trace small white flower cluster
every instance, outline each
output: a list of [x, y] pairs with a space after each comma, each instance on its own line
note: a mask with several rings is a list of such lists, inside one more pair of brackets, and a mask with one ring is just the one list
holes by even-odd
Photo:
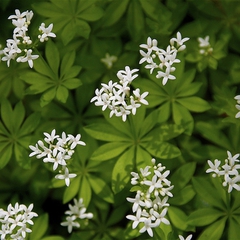
[[140, 168], [140, 174], [135, 172], [131, 172], [132, 177], [131, 184], [134, 185], [131, 190], [137, 192], [135, 198], [126, 198], [131, 203], [133, 203], [132, 210], [136, 215], [127, 215], [126, 218], [133, 221], [132, 228], [135, 229], [139, 223], [143, 227], [138, 231], [141, 233], [147, 231], [152, 238], [153, 234], [152, 228], [158, 227], [162, 223], [169, 225], [169, 221], [165, 217], [169, 205], [168, 198], [173, 196], [171, 192], [170, 192], [173, 188], [173, 186], [167, 178], [170, 172], [169, 170], [165, 171], [165, 167], [160, 163], [156, 165], [155, 160], [156, 159], [152, 159], [152, 166], [146, 166], [144, 169]]
[[54, 128], [51, 133], [51, 134], [44, 132], [45, 137], [44, 140], [47, 146], [44, 145], [43, 141], [39, 140], [35, 146], [30, 145], [29, 147], [32, 151], [28, 157], [36, 156], [38, 159], [43, 158], [43, 163], [53, 163], [53, 170], [55, 171], [60, 166], [59, 174], [54, 177], [60, 179], [64, 179], [67, 187], [70, 183], [70, 178], [76, 177], [77, 175], [73, 173], [69, 173], [69, 170], [67, 166], [68, 162], [71, 158], [74, 152], [74, 148], [78, 145], [87, 145], [82, 141], [80, 141], [81, 135], [79, 134], [75, 137], [69, 133], [67, 137], [65, 132], [62, 132], [62, 137], [56, 135], [56, 131]]
[[219, 177], [223, 176], [224, 182], [223, 180], [223, 185], [224, 187], [228, 186], [228, 192], [230, 193], [233, 189], [233, 188], [237, 190], [238, 191], [240, 191], [240, 175], [238, 171], [239, 168], [240, 170], [240, 164], [235, 164], [240, 161], [239, 160], [238, 158], [240, 154], [235, 154], [233, 157], [232, 155], [228, 150], [227, 153], [228, 157], [229, 158], [225, 159], [225, 164], [220, 167], [221, 161], [217, 159], [214, 160], [214, 163], [209, 160], [208, 159], [208, 164], [210, 168], [206, 170], [206, 173], [211, 173], [212, 171], [212, 177]]
[[199, 49], [200, 54], [207, 56], [208, 55], [212, 53], [213, 49], [210, 44], [209, 41], [209, 36], [207, 36], [204, 38], [198, 37], [198, 39], [200, 50]]
[[102, 87], [100, 90], [96, 88], [95, 92], [96, 96], [91, 99], [91, 102], [97, 101], [95, 103], [96, 106], [102, 106], [102, 112], [108, 108], [110, 109], [110, 118], [114, 115], [120, 117], [121, 115], [123, 121], [126, 121], [127, 115], [131, 113], [135, 116], [137, 108], [141, 107], [141, 104], [148, 105], [147, 99], [146, 101], [145, 98], [148, 94], [148, 92], [144, 92], [142, 95], [139, 88], [133, 90], [133, 95], [131, 95], [130, 89], [130, 85], [134, 79], [139, 75], [137, 74], [133, 74], [140, 70], [136, 69], [130, 70], [129, 66], [125, 66], [125, 70], [121, 70], [117, 72], [117, 76], [120, 81], [118, 83], [111, 80], [107, 84], [101, 83]]
[[[28, 26], [30, 25], [33, 15], [33, 11], [25, 11], [21, 13], [17, 8], [15, 11], [15, 15], [10, 15], [8, 19], [12, 19], [12, 24], [16, 27], [13, 31], [13, 39], [7, 39], [6, 43], [6, 47], [0, 51], [0, 55], [5, 55], [0, 59], [3, 61], [7, 61], [7, 66], [10, 67], [10, 61], [16, 59], [17, 62], [28, 62], [31, 69], [33, 66], [33, 60], [37, 59], [40, 55], [32, 55], [33, 49], [34, 47], [33, 42], [28, 34]], [[42, 34], [38, 36], [41, 42], [48, 40], [48, 37], [56, 37], [56, 35], [51, 32], [54, 24], [50, 24], [46, 29], [43, 22], [39, 28], [40, 33]], [[18, 55], [24, 53], [20, 56]]]
[[102, 63], [104, 63], [108, 69], [111, 69], [113, 65], [113, 63], [117, 61], [117, 57], [113, 55], [111, 55], [108, 53], [106, 53], [105, 56], [105, 58], [102, 58], [100, 59]]
[[158, 43], [156, 39], [152, 40], [149, 36], [146, 43], [148, 44], [141, 44], [140, 47], [147, 50], [147, 53], [140, 49], [140, 53], [142, 57], [138, 64], [141, 64], [147, 61], [146, 69], [150, 69], [150, 74], [152, 74], [155, 68], [156, 69], [161, 69], [157, 73], [156, 77], [159, 78], [163, 78], [162, 80], [162, 84], [165, 85], [170, 78], [170, 80], [174, 80], [176, 79], [175, 75], [170, 74], [176, 70], [176, 68], [172, 66], [174, 63], [178, 63], [181, 61], [180, 60], [176, 58], [179, 51], [183, 51], [186, 47], [187, 46], [183, 44], [190, 39], [188, 38], [184, 38], [182, 39], [181, 33], [177, 31], [177, 38], [171, 38], [170, 41], [170, 45], [167, 46], [166, 51], [158, 47]]
[[32, 231], [29, 227], [29, 225], [33, 225], [34, 224], [32, 220], [31, 219], [38, 216], [38, 214], [34, 212], [32, 212], [33, 206], [31, 203], [28, 207], [23, 204], [16, 203], [15, 205], [9, 204], [6, 211], [2, 209], [0, 209], [0, 221], [1, 225], [0, 234], [0, 238], [1, 240], [10, 239], [19, 240], [23, 240], [26, 238], [26, 234], [32, 232]]
[[69, 204], [69, 210], [65, 212], [66, 215], [70, 215], [66, 217], [66, 222], [62, 222], [61, 225], [63, 226], [67, 226], [68, 228], [68, 232], [70, 233], [72, 232], [72, 228], [75, 227], [80, 228], [80, 221], [84, 219], [84, 224], [87, 225], [88, 223], [88, 219], [94, 218], [92, 213], [86, 213], [86, 209], [83, 203], [83, 199], [81, 197], [78, 202], [77, 199], [74, 199], [74, 205]]
[[240, 104], [239, 106], [240, 102], [240, 95], [238, 95], [233, 98], [236, 100], [237, 100], [237, 104], [235, 106], [239, 111], [235, 116], [235, 118], [240, 118]]

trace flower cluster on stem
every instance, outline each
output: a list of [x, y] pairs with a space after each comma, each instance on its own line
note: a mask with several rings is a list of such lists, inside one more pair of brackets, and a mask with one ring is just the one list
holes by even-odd
[[208, 164], [210, 168], [206, 169], [206, 173], [213, 173], [212, 176], [215, 177], [222, 177], [223, 179], [223, 186], [226, 187], [228, 186], [228, 193], [229, 193], [234, 189], [238, 190], [236, 191], [240, 191], [240, 175], [238, 171], [239, 168], [240, 170], [240, 164], [236, 164], [239, 162], [239, 158], [240, 154], [236, 154], [232, 156], [231, 152], [227, 151], [228, 158], [226, 159], [225, 160], [225, 164], [220, 167], [221, 163], [221, 161], [217, 159], [214, 160], [214, 162], [208, 160]]
[[86, 213], [86, 209], [83, 203], [83, 199], [81, 197], [78, 202], [77, 199], [74, 199], [74, 205], [69, 204], [69, 210], [68, 210], [64, 213], [69, 216], [66, 217], [66, 221], [61, 223], [62, 226], [67, 226], [68, 228], [68, 232], [71, 233], [74, 226], [75, 227], [80, 228], [80, 222], [82, 221], [86, 226], [88, 223], [88, 219], [94, 218], [92, 213]]
[[[13, 39], [7, 39], [6, 43], [6, 47], [0, 51], [0, 55], [4, 56], [0, 59], [5, 62], [6, 60], [8, 68], [10, 65], [10, 61], [16, 59], [17, 62], [28, 62], [31, 69], [33, 66], [33, 60], [37, 59], [40, 55], [33, 55], [32, 53], [36, 43], [34, 44], [32, 40], [28, 34], [28, 28], [31, 23], [31, 20], [33, 16], [33, 12], [28, 10], [21, 13], [17, 8], [15, 11], [15, 15], [10, 15], [8, 19], [12, 19], [12, 24], [16, 27], [13, 31]], [[40, 33], [41, 33], [38, 37], [41, 42], [47, 41], [49, 37], [56, 37], [56, 35], [51, 32], [54, 24], [50, 24], [47, 28], [43, 22], [39, 28]]]
[[240, 100], [240, 95], [236, 95], [234, 98], [236, 101], [237, 99], [237, 104], [234, 106], [238, 109], [236, 110], [239, 110], [239, 111], [235, 116], [235, 118], [240, 118]]
[[133, 230], [140, 224], [140, 233], [147, 231], [152, 238], [153, 234], [152, 228], [158, 227], [162, 223], [169, 225], [169, 221], [165, 218], [169, 205], [168, 198], [174, 195], [170, 192], [173, 188], [173, 186], [167, 178], [170, 173], [169, 169], [165, 171], [165, 167], [160, 163], [156, 164], [155, 159], [152, 159], [152, 166], [147, 166], [143, 169], [142, 167], [139, 172], [141, 173], [131, 172], [132, 177], [131, 179], [131, 183], [133, 186], [131, 190], [136, 192], [135, 198], [127, 198], [127, 201], [133, 204], [132, 209], [134, 215], [127, 215], [126, 218], [133, 221], [132, 226]]
[[91, 99], [91, 103], [95, 101], [95, 106], [101, 106], [103, 111], [110, 108], [110, 118], [114, 115], [118, 117], [122, 117], [122, 121], [126, 121], [128, 115], [132, 113], [134, 115], [136, 114], [136, 110], [142, 105], [140, 104], [148, 105], [147, 99], [146, 101], [145, 98], [148, 94], [148, 92], [140, 93], [139, 87], [131, 92], [130, 85], [134, 79], [138, 76], [138, 74], [134, 74], [140, 70], [136, 69], [130, 70], [129, 66], [125, 66], [125, 70], [121, 70], [117, 72], [117, 76], [119, 80], [119, 83], [115, 82], [111, 80], [106, 84], [101, 82], [101, 89], [96, 89], [95, 92], [96, 96]]
[[177, 59], [177, 54], [179, 51], [183, 51], [186, 47], [187, 46], [183, 44], [190, 39], [188, 38], [183, 38], [183, 40], [180, 32], [177, 33], [177, 38], [171, 38], [170, 41], [170, 45], [167, 46], [166, 50], [162, 49], [158, 47], [158, 43], [156, 39], [152, 39], [148, 36], [147, 43], [148, 44], [142, 44], [139, 46], [145, 50], [146, 51], [140, 50], [140, 53], [142, 57], [140, 61], [139, 60], [139, 64], [146, 62], [145, 68], [150, 70], [151, 75], [155, 69], [160, 69], [157, 73], [156, 77], [158, 78], [162, 78], [162, 84], [164, 85], [166, 84], [168, 80], [175, 80], [176, 78], [172, 73], [177, 69], [172, 65], [175, 63], [180, 63], [180, 59]]
[[212, 53], [213, 49], [210, 44], [209, 41], [209, 36], [207, 36], [204, 38], [198, 37], [199, 47], [200, 48], [199, 53], [205, 56], [206, 56]]
[[59, 170], [59, 174], [56, 175], [55, 178], [65, 180], [66, 187], [70, 185], [70, 178], [76, 177], [77, 175], [73, 173], [69, 173], [68, 163], [72, 156], [74, 152], [74, 150], [77, 145], [81, 145], [85, 146], [86, 144], [82, 141], [80, 141], [81, 135], [77, 133], [76, 137], [70, 134], [66, 135], [66, 133], [62, 131], [62, 136], [56, 135], [56, 131], [54, 128], [51, 133], [51, 134], [44, 132], [45, 137], [44, 140], [47, 146], [45, 146], [44, 142], [40, 140], [37, 142], [35, 146], [30, 145], [29, 147], [32, 151], [29, 156], [31, 157], [34, 156], [39, 159], [42, 158], [44, 163], [53, 163], [53, 170]]
[[34, 204], [30, 204], [28, 207], [23, 204], [19, 204], [17, 201], [13, 207], [12, 204], [8, 204], [7, 210], [1, 209], [0, 210], [0, 221], [1, 225], [0, 234], [0, 240], [11, 239], [25, 240], [27, 233], [31, 233], [32, 231], [29, 227], [29, 226], [34, 224], [32, 220], [33, 217], [37, 217], [38, 215], [37, 213], [33, 212], [32, 213], [33, 205]]

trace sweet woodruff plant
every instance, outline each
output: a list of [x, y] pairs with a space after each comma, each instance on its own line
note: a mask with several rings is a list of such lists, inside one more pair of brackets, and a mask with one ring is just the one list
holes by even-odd
[[114, 1], [96, 0], [86, 1], [28, 0], [23, 3], [7, 0], [0, 5], [2, 25], [0, 43], [0, 153], [0, 239], [35, 240], [117, 239], [206, 240], [238, 239], [240, 218], [240, 162], [239, 158], [240, 128], [240, 97], [239, 93], [240, 55], [239, 8], [234, 1], [195, 1], [169, 0], [165, 1], [131, 0]]

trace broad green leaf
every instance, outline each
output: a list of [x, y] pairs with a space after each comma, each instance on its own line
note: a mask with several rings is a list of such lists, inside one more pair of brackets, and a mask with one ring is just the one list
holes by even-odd
[[110, 203], [113, 203], [114, 199], [113, 194], [111, 190], [105, 181], [104, 181], [100, 178], [93, 175], [89, 175], [88, 178], [90, 184], [94, 192], [101, 198], [106, 201]]
[[225, 134], [215, 125], [211, 124], [207, 122], [197, 122], [196, 124], [196, 128], [201, 134], [204, 137], [210, 141], [222, 147], [227, 150], [233, 149], [232, 148], [232, 146]]
[[25, 115], [25, 109], [22, 103], [23, 102], [18, 102], [14, 108], [13, 113], [12, 111], [12, 115], [14, 122], [13, 128], [15, 133], [17, 132], [20, 127], [23, 122]]
[[188, 228], [187, 219], [187, 215], [179, 208], [175, 208], [177, 207], [170, 206], [168, 209], [168, 213], [170, 220], [173, 224], [173, 225], [179, 229], [183, 230], [184, 231]]
[[213, 208], [202, 208], [198, 209], [193, 212], [191, 212], [188, 218], [188, 224], [195, 226], [205, 226], [210, 224], [214, 222], [220, 218], [220, 217], [224, 216], [224, 212], [218, 210]]
[[65, 189], [63, 197], [63, 202], [64, 204], [68, 202], [74, 198], [78, 192], [80, 184], [80, 176], [76, 176], [78, 177], [73, 178], [71, 181], [70, 185]]
[[136, 165], [137, 169], [144, 168], [149, 165], [151, 165], [151, 162], [152, 158], [151, 154], [144, 149], [140, 146], [137, 146], [136, 155]]
[[29, 116], [27, 118], [22, 125], [19, 133], [19, 137], [29, 134], [35, 130], [39, 123], [41, 119], [41, 117], [39, 112], [34, 112], [36, 113], [33, 113]]
[[234, 239], [238, 239], [239, 237], [239, 222], [237, 222], [234, 218], [230, 218], [229, 220], [228, 233], [228, 238], [229, 240]]
[[62, 85], [66, 87], [68, 89], [74, 89], [80, 86], [81, 85], [82, 85], [81, 81], [80, 80], [76, 78], [71, 78], [73, 79], [68, 79], [64, 81]]
[[40, 240], [43, 236], [47, 230], [48, 226], [48, 214], [46, 213], [42, 215], [37, 217], [36, 219], [33, 219], [34, 223], [33, 227], [31, 228], [32, 230], [31, 234], [29, 234], [30, 240]]
[[225, 218], [221, 218], [221, 219], [215, 222], [208, 227], [203, 231], [198, 239], [199, 240], [204, 240], [208, 239], [209, 240], [213, 240], [220, 239], [223, 233], [225, 226], [226, 220], [226, 216]]
[[143, 33], [144, 29], [144, 15], [141, 7], [138, 1], [136, 0], [131, 0], [128, 7], [127, 18], [127, 27], [130, 35], [133, 39], [138, 40], [139, 40]]
[[163, 123], [167, 121], [169, 118], [171, 114], [171, 104], [170, 102], [166, 102], [164, 103], [158, 108], [159, 112], [158, 119], [159, 123]]
[[217, 189], [213, 188], [209, 181], [207, 181], [207, 179], [200, 177], [194, 177], [192, 180], [193, 186], [198, 195], [205, 201], [209, 204], [219, 208], [221, 209], [225, 209], [225, 205], [219, 194], [216, 190]]
[[103, 27], [107, 27], [111, 26], [119, 20], [122, 16], [126, 10], [129, 0], [124, 0], [120, 1], [112, 1], [108, 6], [102, 19], [102, 25]]
[[48, 65], [44, 59], [40, 56], [39, 58], [34, 61], [34, 69], [39, 73], [45, 76], [50, 78], [51, 79], [55, 79], [56, 77], [56, 76], [53, 71]]
[[63, 103], [66, 103], [69, 93], [67, 88], [63, 86], [59, 86], [57, 89], [56, 94], [57, 101], [58, 100]]
[[159, 134], [162, 141], [167, 141], [178, 136], [182, 133], [183, 133], [184, 130], [182, 126], [181, 125], [171, 124], [163, 124], [161, 125], [160, 126], [160, 127], [153, 130], [154, 131], [158, 132], [158, 134]]
[[91, 136], [96, 139], [106, 141], [129, 141], [129, 137], [128, 137], [123, 133], [117, 130], [117, 129], [110, 125], [105, 123], [94, 123], [84, 127], [84, 130]]
[[78, 34], [86, 39], [88, 39], [91, 31], [90, 25], [86, 22], [82, 20], [76, 19], [76, 31]]
[[[28, 151], [24, 147], [17, 143], [15, 143], [14, 146], [14, 153], [16, 160], [21, 167], [26, 168], [30, 168], [31, 159], [28, 156]], [[30, 145], [30, 142], [29, 143]]]
[[[63, 78], [62, 77], [62, 81], [64, 81], [64, 82], [69, 79], [75, 79], [80, 72], [82, 68], [81, 66], [75, 65], [73, 66], [71, 66], [70, 69], [67, 70]], [[80, 79], [79, 80], [80, 82]]]
[[90, 184], [87, 178], [88, 177], [82, 176], [81, 181], [81, 185], [79, 189], [78, 197], [81, 198], [83, 198], [85, 207], [87, 207], [89, 204], [91, 200], [92, 194], [92, 192]]
[[145, 108], [146, 107], [142, 106], [137, 110], [136, 115], [132, 115], [132, 114], [129, 116], [127, 121], [129, 121], [131, 128], [131, 133], [135, 140], [139, 138], [139, 134], [143, 124], [143, 122], [145, 118]]
[[87, 21], [95, 21], [99, 19], [103, 16], [103, 10], [95, 5], [92, 4], [92, 5], [85, 10], [81, 12], [81, 15], [80, 13], [81, 18]]
[[60, 58], [58, 49], [56, 45], [51, 41], [51, 40], [47, 42], [46, 45], [45, 53], [47, 61], [49, 65], [53, 71], [56, 76], [58, 76], [58, 70], [60, 62]]
[[182, 105], [191, 111], [198, 112], [203, 112], [209, 110], [211, 108], [209, 104], [204, 100], [198, 97], [188, 97], [184, 98], [178, 98], [177, 101]]
[[153, 128], [156, 123], [158, 118], [159, 112], [158, 110], [155, 110], [153, 111], [149, 114], [148, 114], [141, 124], [141, 126], [139, 136], [140, 139], [145, 136], [145, 135], [149, 133], [149, 131]]
[[130, 145], [129, 143], [114, 142], [110, 142], [100, 146], [99, 148], [94, 151], [91, 157], [91, 160], [95, 160], [100, 161], [108, 160], [117, 156], [125, 151]]
[[4, 142], [6, 143], [0, 145], [0, 149], [1, 153], [0, 158], [0, 169], [1, 169], [8, 163], [11, 158], [12, 154], [12, 145], [9, 145], [8, 142]]
[[202, 83], [200, 82], [193, 82], [195, 83], [191, 83], [191, 85], [187, 86], [189, 87], [184, 88], [184, 90], [180, 92], [177, 96], [177, 98], [188, 97], [193, 95], [197, 93], [200, 89], [202, 85]]
[[50, 89], [43, 94], [40, 99], [40, 104], [42, 108], [44, 106], [53, 100], [56, 94], [56, 88], [52, 88]]
[[176, 189], [175, 183], [173, 183], [174, 187], [172, 191], [172, 193], [174, 197], [170, 199], [169, 200], [170, 206], [171, 204], [175, 205], [180, 206], [185, 204], [189, 202], [189, 201], [193, 199], [193, 198], [196, 194], [192, 186], [193, 185], [188, 185], [178, 191], [174, 190]]
[[14, 127], [13, 111], [10, 103], [8, 100], [4, 99], [1, 104], [1, 117], [3, 122], [7, 129], [11, 132], [13, 131]]
[[131, 147], [131, 148], [124, 152], [119, 158], [114, 166], [112, 173], [112, 188], [114, 193], [118, 193], [119, 192], [127, 185], [130, 180], [131, 176], [131, 171], [133, 170], [134, 154], [134, 147]]
[[179, 190], [186, 186], [186, 185], [191, 179], [195, 171], [196, 165], [196, 163], [194, 162], [189, 162], [191, 163], [187, 163], [181, 166], [172, 174], [171, 175], [171, 181], [174, 186], [174, 190]]
[[70, 51], [65, 54], [64, 55], [61, 61], [60, 72], [60, 78], [62, 79], [64, 75], [68, 72], [74, 63], [75, 59], [76, 53], [75, 51]]
[[[45, 17], [55, 16], [59, 15], [60, 17], [61, 13], [61, 9], [56, 7], [54, 9], [52, 4], [47, 2], [37, 2], [33, 4], [33, 7], [36, 12], [41, 15]], [[63, 0], [62, 2], [64, 2]]]
[[151, 141], [139, 144], [143, 147], [153, 156], [158, 157], [164, 159], [171, 159], [177, 157], [181, 155], [181, 151], [175, 146], [172, 144], [165, 142], [158, 141], [154, 139]]

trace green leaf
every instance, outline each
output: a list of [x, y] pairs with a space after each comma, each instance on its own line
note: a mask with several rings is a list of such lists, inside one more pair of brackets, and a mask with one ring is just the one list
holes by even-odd
[[220, 217], [224, 216], [224, 212], [218, 210], [213, 208], [202, 208], [198, 209], [193, 212], [191, 212], [188, 218], [188, 224], [195, 226], [205, 226], [210, 224], [214, 222], [220, 218]]
[[204, 240], [208, 239], [209, 240], [213, 240], [220, 239], [223, 233], [225, 226], [226, 220], [227, 218], [225, 217], [215, 222], [208, 227], [203, 231], [198, 239], [199, 240]]
[[131, 148], [124, 152], [119, 158], [114, 166], [112, 173], [112, 187], [113, 191], [115, 194], [121, 191], [127, 184], [130, 180], [131, 176], [131, 171], [133, 170], [134, 152], [134, 147], [131, 147]]
[[144, 168], [149, 165], [151, 165], [152, 156], [144, 149], [140, 146], [137, 146], [136, 157], [136, 161], [137, 169]]
[[87, 178], [83, 176], [81, 180], [81, 185], [79, 189], [78, 197], [84, 199], [84, 204], [86, 208], [89, 204], [91, 200], [92, 194], [92, 192], [90, 184]]
[[193, 198], [196, 194], [192, 186], [193, 185], [190, 185], [186, 186], [178, 191], [175, 190], [176, 188], [174, 183], [174, 189], [173, 187], [172, 193], [174, 197], [170, 199], [169, 200], [170, 206], [171, 204], [179, 206], [183, 205], [187, 203], [191, 200], [193, 199]]
[[138, 40], [142, 36], [144, 29], [144, 15], [141, 6], [140, 6], [138, 1], [134, 0], [130, 1], [127, 14], [127, 26], [129, 33], [133, 39]]
[[177, 99], [177, 103], [178, 102], [185, 107], [191, 111], [198, 112], [203, 112], [209, 110], [211, 108], [209, 104], [204, 100], [198, 97], [187, 97], [185, 98]]
[[209, 204], [219, 208], [221, 209], [225, 209], [225, 205], [219, 194], [216, 190], [216, 189], [212, 187], [212, 186], [206, 178], [198, 177], [194, 177], [192, 180], [193, 186], [198, 195]]
[[34, 131], [37, 127], [41, 119], [40, 113], [38, 112], [34, 112], [36, 113], [33, 113], [29, 116], [27, 118], [22, 125], [19, 133], [19, 137], [21, 137], [25, 135], [27, 135]]
[[110, 203], [113, 203], [114, 199], [113, 194], [111, 190], [105, 181], [104, 181], [100, 178], [93, 175], [89, 175], [88, 178], [90, 184], [93, 190], [96, 194], [97, 195], [104, 200]]
[[62, 85], [69, 89], [73, 89], [78, 88], [81, 84], [82, 86], [82, 83], [79, 79], [75, 78], [71, 78], [73, 79], [68, 79], [64, 81]]
[[75, 51], [70, 51], [65, 54], [64, 55], [61, 61], [60, 74], [60, 78], [62, 79], [64, 75], [68, 72], [74, 63], [75, 59], [76, 53]]
[[106, 141], [127, 141], [130, 139], [126, 135], [119, 131], [117, 129], [110, 125], [105, 123], [100, 123], [100, 122], [98, 123], [94, 123], [84, 127], [84, 130], [91, 136], [96, 139]]
[[57, 101], [58, 100], [63, 103], [66, 103], [69, 93], [67, 88], [63, 86], [59, 86], [57, 89], [56, 94]]
[[81, 18], [87, 21], [95, 21], [99, 19], [103, 16], [103, 10], [95, 5], [91, 5], [91, 6], [86, 9], [87, 10], [82, 11], [80, 17], [81, 15]]
[[[26, 169], [30, 168], [31, 160], [28, 156], [28, 151], [24, 147], [17, 143], [15, 143], [14, 146], [14, 152], [16, 160], [20, 166], [24, 167], [22, 168], [28, 168]], [[29, 143], [30, 145], [30, 142]]]
[[91, 29], [88, 23], [84, 21], [77, 19], [76, 20], [76, 25], [77, 23], [76, 30], [76, 31], [78, 34], [86, 39], [88, 39], [91, 31]]
[[102, 27], [107, 27], [111, 26], [119, 20], [122, 16], [126, 10], [129, 0], [124, 0], [120, 1], [113, 1], [108, 5], [104, 15], [102, 19]]
[[31, 234], [29, 235], [30, 239], [31, 240], [40, 240], [47, 230], [48, 226], [48, 214], [46, 213], [42, 215], [37, 217], [36, 219], [33, 219], [34, 223], [34, 225], [33, 225]]
[[236, 221], [235, 218], [230, 218], [229, 221], [228, 234], [228, 238], [229, 240], [234, 239], [238, 239], [239, 237], [239, 222]]
[[42, 108], [44, 106], [51, 102], [54, 98], [56, 94], [56, 88], [52, 88], [50, 89], [43, 94], [40, 99], [40, 104]]
[[8, 100], [4, 99], [1, 104], [1, 117], [4, 124], [9, 131], [12, 132], [14, 128], [13, 116], [13, 112], [10, 102]]
[[53, 71], [56, 76], [58, 76], [58, 71], [60, 62], [60, 58], [58, 49], [54, 43], [51, 40], [47, 42], [45, 52], [46, 58], [49, 65]]
[[187, 216], [181, 209], [171, 206], [168, 209], [168, 214], [171, 221], [175, 227], [184, 231], [188, 228], [187, 220]]
[[196, 126], [197, 131], [199, 131], [203, 137], [216, 144], [219, 146], [223, 147], [224, 149], [228, 150], [232, 149], [232, 145], [229, 141], [229, 140], [223, 132], [215, 125], [211, 124], [207, 122], [198, 122], [197, 121]]
[[[40, 57], [34, 61], [34, 69], [39, 73], [45, 76], [50, 78], [51, 79], [55, 79], [56, 77], [56, 76], [53, 71], [46, 62], [41, 56], [40, 54]], [[34, 78], [33, 81], [35, 80]]]
[[49, 237], [45, 237], [40, 240], [64, 240], [64, 238], [59, 236], [47, 236]]
[[80, 176], [76, 176], [78, 177], [74, 178], [71, 180], [71, 184], [65, 189], [63, 197], [63, 202], [64, 204], [68, 202], [74, 198], [78, 192], [80, 184]]
[[2, 143], [0, 146], [1, 155], [0, 156], [0, 169], [1, 169], [10, 161], [12, 154], [12, 145], [9, 145], [8, 142], [3, 143], [5, 144]]
[[18, 102], [14, 108], [12, 115], [14, 122], [13, 128], [15, 133], [16, 133], [16, 132], [20, 127], [23, 122], [25, 115], [25, 109], [22, 103], [23, 102]]
[[127, 143], [115, 142], [111, 142], [100, 146], [99, 148], [94, 151], [91, 157], [91, 160], [95, 160], [100, 161], [108, 160], [115, 157], [119, 155], [126, 150], [126, 148], [130, 146], [131, 145]]
[[185, 187], [187, 183], [191, 180], [194, 173], [195, 172], [196, 164], [195, 162], [189, 162], [191, 163], [187, 163], [179, 167], [171, 176], [171, 181], [174, 186], [174, 190], [179, 190]]

